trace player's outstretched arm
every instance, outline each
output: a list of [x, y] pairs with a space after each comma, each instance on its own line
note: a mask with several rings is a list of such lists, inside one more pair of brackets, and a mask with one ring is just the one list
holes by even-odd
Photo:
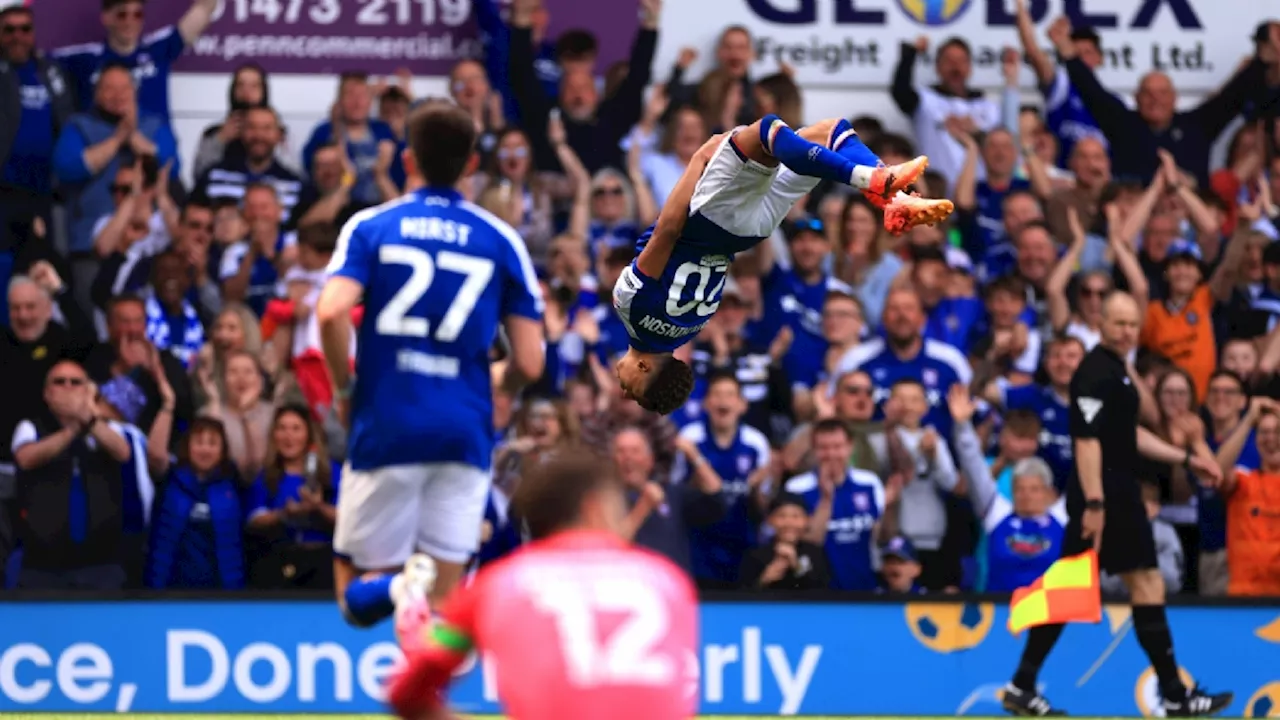
[[711, 138], [695, 153], [681, 178], [668, 196], [649, 241], [637, 260], [637, 265], [641, 273], [650, 278], [657, 278], [661, 276], [688, 218], [695, 188], [712, 156], [726, 135], [720, 134]]

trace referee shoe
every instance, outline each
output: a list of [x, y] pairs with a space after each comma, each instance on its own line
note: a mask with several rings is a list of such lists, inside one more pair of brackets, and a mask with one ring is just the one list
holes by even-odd
[[1166, 717], [1187, 717], [1210, 716], [1218, 714], [1232, 703], [1234, 696], [1232, 692], [1216, 693], [1209, 693], [1197, 686], [1188, 691], [1186, 697], [1180, 702], [1175, 702], [1165, 699], [1163, 705]]
[[1012, 715], [1029, 717], [1066, 716], [1066, 712], [1053, 708], [1047, 699], [1039, 693], [1022, 690], [1012, 684], [1007, 684], [1003, 690], [1002, 695], [1002, 707]]

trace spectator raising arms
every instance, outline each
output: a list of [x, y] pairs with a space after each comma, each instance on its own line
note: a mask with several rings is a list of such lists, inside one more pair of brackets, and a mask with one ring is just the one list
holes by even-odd
[[145, 574], [146, 587], [156, 589], [238, 589], [244, 586], [246, 578], [242, 535], [245, 509], [238, 475], [231, 460], [225, 429], [219, 420], [201, 417], [193, 421], [175, 459], [163, 458], [158, 468], [165, 478], [156, 506]]
[[632, 48], [626, 78], [614, 94], [601, 100], [590, 70], [579, 66], [565, 72], [561, 80], [558, 105], [545, 92], [535, 77], [533, 26], [539, 0], [515, 0], [512, 12], [510, 78], [522, 121], [535, 144], [538, 166], [552, 166], [553, 151], [542, 140], [547, 137], [546, 126], [552, 108], [558, 106], [563, 114], [568, 143], [590, 173], [606, 166], [626, 167], [618, 145], [642, 116], [644, 88], [649, 84], [651, 63], [656, 46], [661, 0], [640, 0], [641, 24]]
[[166, 126], [170, 124], [171, 108], [169, 94], [171, 66], [181, 56], [185, 49], [196, 41], [209, 25], [219, 0], [195, 0], [176, 25], [165, 26], [143, 36], [145, 8], [143, 0], [103, 0], [101, 18], [106, 34], [105, 40], [66, 47], [54, 51], [53, 56], [70, 72], [80, 93], [80, 108], [86, 110], [95, 104], [94, 92], [95, 78], [115, 64], [121, 67], [137, 80], [139, 114], [157, 115]]

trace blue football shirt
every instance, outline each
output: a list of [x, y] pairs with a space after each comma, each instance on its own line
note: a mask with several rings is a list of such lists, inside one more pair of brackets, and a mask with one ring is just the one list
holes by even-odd
[[182, 55], [186, 46], [176, 26], [169, 25], [144, 36], [135, 50], [127, 55], [119, 55], [105, 42], [95, 42], [65, 47], [53, 51], [52, 55], [74, 78], [79, 98], [79, 107], [83, 110], [93, 107], [94, 89], [102, 68], [110, 64], [120, 64], [132, 69], [136, 87], [139, 114], [160, 115], [168, 124], [170, 117], [169, 81], [173, 63]]
[[365, 288], [365, 318], [360, 328], [348, 458], [354, 469], [361, 470], [400, 464], [463, 463], [486, 471], [490, 466], [494, 440], [489, 352], [502, 321], [512, 315], [540, 321], [543, 309], [540, 287], [522, 239], [510, 226], [450, 189], [423, 189], [381, 206], [358, 213], [343, 228], [328, 272], [357, 281]]
[[[879, 585], [873, 558], [875, 528], [886, 508], [883, 488], [878, 477], [867, 471], [850, 468], [844, 482], [836, 486], [832, 500], [832, 508], [824, 546], [832, 577], [832, 587], [839, 590], [872, 591]], [[820, 499], [820, 490], [816, 473], [808, 473], [791, 479], [785, 485], [786, 490], [804, 498], [808, 512], [811, 516]]]

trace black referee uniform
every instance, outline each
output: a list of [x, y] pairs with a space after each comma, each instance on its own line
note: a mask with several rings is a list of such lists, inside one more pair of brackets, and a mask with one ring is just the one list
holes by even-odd
[[[1127, 374], [1125, 360], [1111, 350], [1099, 344], [1085, 356], [1070, 382], [1070, 431], [1073, 438], [1098, 440], [1101, 448], [1101, 485], [1104, 496], [1105, 521], [1099, 559], [1101, 569], [1113, 574], [1158, 567], [1153, 531], [1146, 509], [1138, 476], [1140, 465], [1136, 439], [1141, 397]], [[1067, 488], [1067, 507], [1070, 517], [1064, 540], [1064, 555], [1077, 554], [1091, 548], [1091, 542], [1082, 538], [1081, 519], [1085, 510], [1085, 498], [1077, 471]]]

